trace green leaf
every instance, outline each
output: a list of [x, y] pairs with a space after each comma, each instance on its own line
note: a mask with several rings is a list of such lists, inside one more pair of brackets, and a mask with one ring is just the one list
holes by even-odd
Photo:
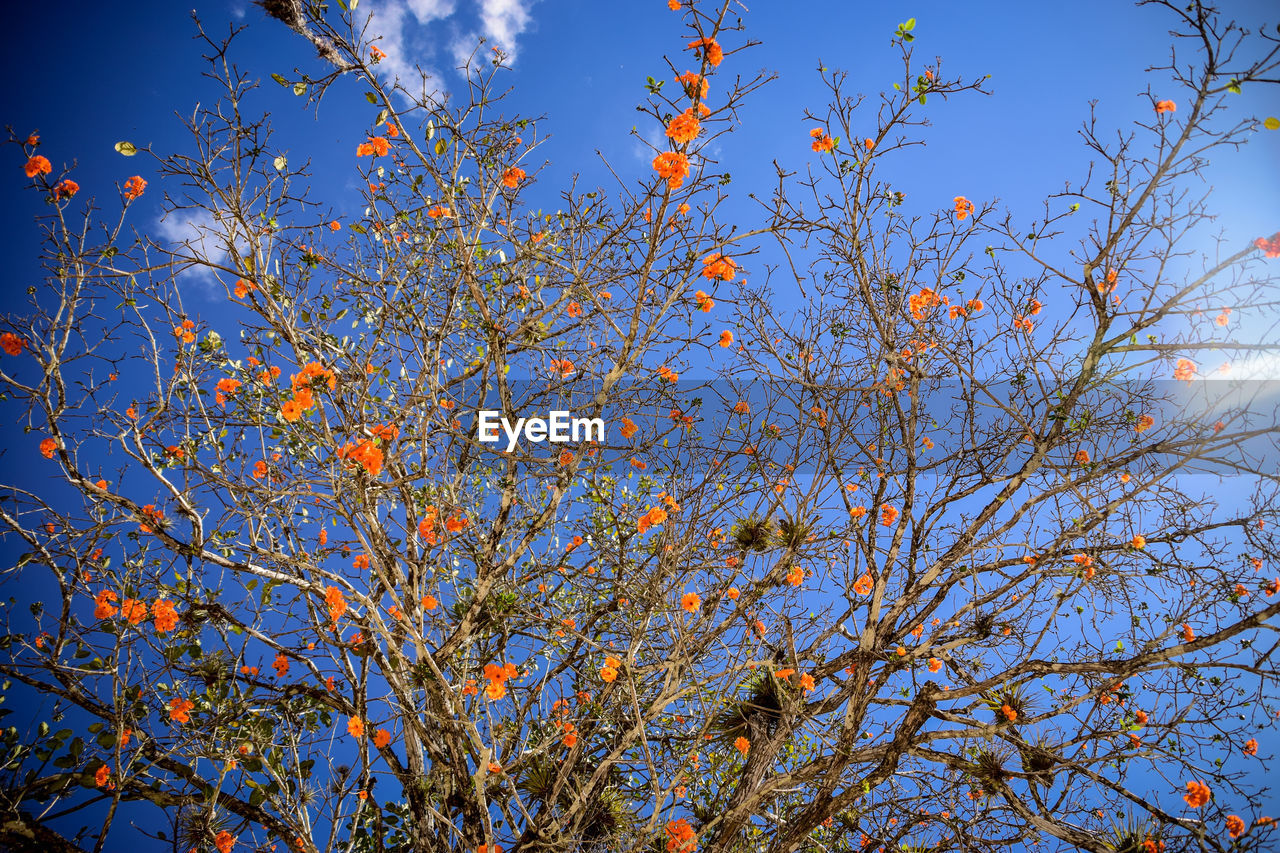
[[371, 104], [378, 104], [378, 99], [375, 93], [371, 91], [365, 93], [366, 100]]
[[1269, 130], [1275, 130], [1280, 129], [1280, 118], [1272, 116], [1265, 119], [1262, 126]]
[[1241, 87], [1239, 81], [1235, 79], [1232, 79], [1227, 86], [1227, 91], [1234, 94], [1241, 94]]
[[436, 140], [434, 148], [435, 153], [438, 155], [444, 155], [448, 148], [447, 144], [443, 138]]
[[281, 155], [275, 158], [273, 162], [274, 168], [278, 171], [283, 171], [287, 166], [287, 160], [285, 156]]
[[137, 153], [137, 148], [131, 142], [125, 141], [120, 141], [116, 143], [114, 147], [116, 151], [124, 156], [131, 157]]
[[296, 96], [300, 96], [305, 94], [307, 88], [306, 83], [301, 81], [294, 84], [293, 88], [293, 92]]
[[288, 86], [288, 80], [280, 74], [276, 73], [271, 74], [271, 78], [281, 86]]

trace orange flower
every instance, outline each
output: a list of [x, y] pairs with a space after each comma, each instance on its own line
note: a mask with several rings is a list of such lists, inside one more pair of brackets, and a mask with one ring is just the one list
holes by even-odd
[[526, 171], [519, 167], [511, 166], [504, 170], [501, 177], [502, 184], [509, 188], [516, 188], [526, 177]]
[[812, 130], [809, 135], [814, 138], [810, 148], [815, 152], [821, 153], [832, 150], [835, 146], [835, 142], [833, 138], [827, 135], [824, 129], [819, 127]]
[[226, 400], [227, 396], [235, 393], [242, 384], [240, 380], [233, 378], [228, 377], [220, 379], [216, 385], [216, 390], [215, 399], [218, 405], [225, 407]]
[[1195, 640], [1195, 635], [1194, 631], [1189, 623], [1184, 623], [1182, 627], [1183, 629], [1182, 635], [1185, 642], [1189, 643]]
[[1234, 839], [1239, 837], [1245, 831], [1245, 823], [1239, 816], [1234, 814], [1229, 816], [1226, 821], [1226, 826], [1230, 838]]
[[1018, 714], [1008, 703], [1002, 705], [1000, 710], [1003, 715], [1009, 722], [1013, 722], [1017, 720]]
[[713, 253], [702, 260], [703, 268], [701, 275], [705, 278], [712, 280], [718, 280], [730, 281], [735, 277], [736, 264], [732, 259], [724, 257], [721, 253]]
[[1177, 107], [1175, 102], [1171, 100], [1160, 100], [1155, 105], [1155, 111], [1157, 114], [1176, 111]]
[[1262, 237], [1256, 238], [1252, 245], [1264, 252], [1265, 257], [1270, 258], [1280, 257], [1280, 232], [1276, 232], [1270, 239]]
[[386, 138], [379, 136], [372, 136], [368, 138], [368, 142], [360, 144], [357, 149], [357, 157], [370, 156], [385, 156], [389, 151], [389, 143]]
[[287, 673], [290, 667], [290, 663], [287, 657], [282, 653], [278, 653], [275, 658], [272, 665], [276, 672], [277, 677], [283, 678]]
[[1190, 808], [1200, 808], [1207, 804], [1211, 798], [1211, 792], [1207, 785], [1199, 781], [1190, 781], [1186, 782], [1187, 792], [1183, 797]]
[[1135, 534], [1131, 541], [1132, 548], [1141, 549], [1145, 548], [1146, 542], [1145, 537], [1139, 534]]
[[695, 301], [698, 309], [705, 313], [709, 313], [714, 306], [714, 301], [708, 294], [701, 290], [695, 292]]
[[236, 842], [236, 837], [226, 830], [222, 830], [215, 836], [214, 843], [218, 853], [230, 853]]
[[146, 619], [148, 611], [146, 604], [138, 599], [126, 598], [121, 604], [120, 612], [122, 617], [135, 626], [139, 624]]
[[70, 199], [79, 191], [80, 187], [75, 181], [68, 179], [64, 179], [54, 186], [53, 193], [55, 199]]
[[189, 712], [195, 707], [193, 702], [180, 697], [175, 697], [170, 700], [169, 707], [169, 713], [171, 720], [182, 723], [190, 722]]
[[934, 657], [930, 657], [928, 660], [928, 668], [929, 672], [934, 673], [938, 672], [942, 667], [942, 662], [938, 659]]
[[719, 342], [719, 346], [723, 348], [727, 348], [732, 345], [734, 339], [732, 331], [728, 330], [721, 331]]
[[330, 620], [336, 622], [346, 612], [348, 605], [341, 589], [335, 586], [327, 586], [325, 596], [325, 602], [328, 612]]
[[697, 848], [697, 841], [695, 832], [684, 817], [674, 821], [669, 821], [666, 826], [668, 840], [666, 846], [667, 853], [693, 853]]
[[687, 96], [696, 100], [706, 99], [709, 89], [709, 81], [705, 78], [692, 71], [688, 71], [676, 77], [675, 81], [681, 84]]
[[679, 10], [681, 6], [680, 0], [668, 0], [668, 8], [673, 11]]
[[369, 48], [371, 60], [376, 63], [386, 58], [387, 56], [386, 52], [381, 49], [378, 46], [374, 45]]
[[95, 773], [95, 782], [97, 787], [102, 787], [106, 785], [109, 780], [110, 774], [110, 769], [107, 764], [103, 764]]
[[866, 595], [871, 592], [873, 585], [872, 577], [869, 574], [865, 573], [858, 578], [853, 587], [854, 592], [860, 595]]
[[666, 130], [666, 135], [679, 145], [687, 144], [700, 134], [700, 120], [690, 108], [673, 118]]
[[574, 732], [570, 731], [563, 737], [562, 742], [565, 747], [569, 748], [573, 748], [576, 744], [578, 740], [578, 735]]
[[383, 450], [370, 440], [363, 440], [359, 444], [347, 443], [337, 450], [337, 456], [341, 459], [358, 464], [372, 477], [377, 477], [380, 473], [384, 458]]
[[723, 59], [723, 50], [716, 40], [712, 38], [701, 38], [689, 42], [688, 47], [695, 50], [702, 49], [704, 57], [707, 63], [714, 67], [719, 65]]
[[342, 227], [341, 223], [336, 220], [329, 222], [328, 227], [331, 232], [335, 232], [340, 231]]
[[364, 738], [366, 725], [359, 716], [354, 716], [348, 719], [347, 730], [350, 735], [357, 738]]
[[142, 195], [148, 183], [139, 176], [135, 175], [127, 179], [124, 185], [124, 195], [127, 200], [134, 200]]
[[45, 458], [52, 459], [57, 448], [57, 442], [52, 437], [43, 439], [39, 446], [40, 452]]
[[681, 608], [686, 611], [692, 613], [696, 612], [701, 607], [701, 601], [700, 596], [696, 593], [691, 592], [683, 595], [681, 599]]
[[446, 522], [446, 530], [451, 533], [455, 533], [465, 529], [470, 524], [469, 520], [465, 516], [461, 516], [454, 514], [449, 517]]
[[892, 506], [887, 504], [882, 504], [880, 508], [880, 522], [882, 526], [890, 526], [896, 521], [900, 514], [899, 510]]
[[973, 203], [963, 196], [956, 196], [954, 199], [954, 210], [957, 220], [962, 221], [975, 211]]
[[25, 174], [29, 178], [33, 178], [40, 174], [50, 174], [52, 169], [50, 161], [46, 157], [39, 155], [30, 157], [24, 167]]
[[630, 419], [625, 416], [622, 420], [620, 431], [624, 438], [630, 438], [638, 432], [638, 426]]
[[95, 606], [94, 617], [97, 619], [108, 619], [114, 616], [119, 610], [111, 602], [117, 601], [117, 595], [113, 592], [109, 590], [102, 590], [95, 598]]
[[1242, 753], [1251, 756], [1256, 756], [1258, 749], [1258, 742], [1256, 738], [1250, 738], [1242, 748]]
[[812, 691], [816, 687], [815, 682], [811, 674], [807, 673], [802, 673], [800, 676], [799, 683], [802, 689], [806, 692]]
[[172, 602], [164, 599], [160, 599], [153, 603], [152, 610], [155, 630], [159, 633], [165, 633], [174, 629], [178, 622], [178, 615]]
[[669, 189], [674, 190], [679, 188], [683, 183], [689, 172], [689, 163], [687, 158], [684, 154], [677, 152], [663, 152], [656, 156], [652, 163], [652, 167], [657, 173], [659, 177], [666, 180]]
[[20, 355], [24, 350], [27, 344], [24, 339], [10, 332], [0, 333], [0, 346], [8, 355], [15, 356]]
[[390, 744], [391, 740], [391, 733], [385, 729], [378, 729], [374, 738], [374, 745], [378, 748], [384, 748]]
[[241, 278], [236, 281], [234, 285], [233, 291], [236, 297], [241, 299], [245, 298], [250, 291], [256, 290], [256, 285], [248, 280]]
[[1184, 381], [1191, 382], [1196, 372], [1196, 365], [1188, 359], [1184, 358], [1177, 359], [1174, 375], [1174, 379]]
[[1135, 432], [1139, 434], [1149, 429], [1154, 425], [1155, 421], [1152, 416], [1144, 414], [1139, 418], [1137, 423], [1135, 426]]
[[445, 205], [436, 205], [427, 210], [427, 216], [432, 219], [447, 218], [451, 218], [453, 215], [449, 207]]
[[744, 756], [748, 753], [750, 746], [750, 742], [746, 737], [740, 736], [735, 740], [734, 747]]
[[1074, 458], [1075, 462], [1081, 464], [1086, 464], [1090, 462], [1090, 457], [1087, 451], [1083, 449], [1076, 451]]

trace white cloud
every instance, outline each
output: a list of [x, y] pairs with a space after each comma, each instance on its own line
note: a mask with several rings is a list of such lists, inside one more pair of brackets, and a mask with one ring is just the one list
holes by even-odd
[[[196, 259], [219, 265], [227, 265], [230, 240], [225, 227], [207, 211], [178, 210], [169, 212], [157, 221], [155, 233], [163, 247], [175, 255], [175, 260]], [[183, 279], [211, 286], [215, 280], [214, 272], [206, 266], [192, 263], [178, 273]]]
[[379, 76], [392, 80], [399, 79], [414, 92], [420, 77], [416, 66], [421, 66], [432, 77], [439, 78], [430, 69], [429, 62], [432, 57], [429, 42], [419, 38], [423, 34], [419, 30], [432, 22], [449, 18], [455, 11], [455, 0], [387, 0], [370, 5], [370, 35], [379, 36], [378, 47], [388, 55], [379, 65]]
[[525, 0], [480, 0], [482, 31], [485, 37], [494, 42], [513, 60], [516, 52], [516, 37], [528, 27], [532, 20]]
[[426, 24], [434, 20], [447, 18], [454, 13], [456, 7], [455, 0], [407, 0], [407, 5], [409, 9], [420, 24]]

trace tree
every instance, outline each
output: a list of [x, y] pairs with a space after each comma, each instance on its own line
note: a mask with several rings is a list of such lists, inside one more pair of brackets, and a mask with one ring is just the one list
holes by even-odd
[[[1275, 39], [1225, 23], [1208, 7], [1155, 3], [1186, 40], [1164, 71], [1182, 86], [1114, 142], [1092, 121], [1083, 136], [1100, 169], [1049, 200], [1034, 227], [961, 196], [931, 218], [908, 217], [890, 182], [897, 150], [917, 143], [927, 101], [984, 89], [916, 58], [912, 19], [898, 28], [902, 81], [877, 101], [851, 96], [845, 74], [823, 71], [831, 97], [809, 140], [817, 165], [804, 176], [785, 172], [746, 228], [726, 174], [707, 155], [764, 78], [725, 83], [721, 64], [749, 45], [728, 4], [681, 7], [695, 69], [651, 89], [643, 110], [669, 140], [640, 178], [620, 174], [614, 191], [566, 189], [556, 214], [532, 211], [521, 193], [536, 178], [540, 123], [504, 114], [499, 52], [456, 102], [378, 76], [379, 51], [347, 8], [263, 4], [322, 50], [317, 71], [277, 80], [318, 102], [348, 75], [368, 87], [373, 130], [355, 153], [368, 208], [341, 216], [314, 199], [306, 168], [279, 155], [268, 120], [240, 109], [255, 84], [234, 66], [234, 39], [203, 38], [226, 96], [191, 119], [192, 153], [154, 154], [171, 209], [208, 213], [211, 232], [175, 250], [126, 230], [142, 178], [125, 185], [116, 223], [98, 229], [32, 139], [20, 140], [34, 189], [52, 203], [42, 220], [46, 279], [23, 315], [5, 318], [3, 374], [8, 410], [28, 426], [13, 448], [42, 451], [56, 484], [5, 486], [1, 512], [23, 590], [6, 607], [7, 691], [68, 721], [5, 730], [4, 835], [9, 846], [97, 850], [139, 831], [181, 850], [724, 850], [1265, 849], [1275, 838], [1254, 756], [1276, 708], [1269, 619], [1278, 612], [1274, 409], [1249, 383], [1198, 381], [1212, 354], [1274, 353], [1266, 332], [1248, 338], [1233, 317], [1276, 317], [1265, 260], [1280, 253], [1280, 236], [1192, 252], [1212, 213], [1197, 176], [1208, 151], [1237, 147], [1257, 125], [1226, 114], [1233, 91], [1268, 81], [1278, 65]], [[480, 440], [484, 411], [517, 420], [562, 411], [607, 424], [567, 442]], [[195, 269], [214, 278], [232, 307], [215, 329], [186, 304], [180, 279]], [[778, 288], [801, 296], [781, 311]]]

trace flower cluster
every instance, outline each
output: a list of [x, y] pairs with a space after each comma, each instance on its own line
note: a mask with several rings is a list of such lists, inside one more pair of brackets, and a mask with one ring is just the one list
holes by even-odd
[[314, 387], [326, 385], [331, 391], [336, 389], [336, 375], [315, 361], [305, 365], [300, 372], [292, 377], [293, 396], [281, 406], [281, 416], [287, 421], [292, 422], [297, 420], [307, 411], [315, 407]]
[[365, 439], [358, 443], [348, 442], [338, 449], [337, 454], [339, 459], [359, 465], [370, 477], [377, 477], [380, 473], [384, 457], [382, 449], [373, 441]]
[[1259, 237], [1254, 240], [1253, 245], [1257, 248], [1263, 251], [1266, 257], [1271, 258], [1280, 257], [1280, 231], [1268, 238]]
[[684, 154], [677, 152], [662, 152], [655, 157], [652, 163], [653, 168], [660, 178], [666, 180], [669, 189], [674, 190], [680, 188], [689, 173], [689, 160]]
[[717, 280], [730, 281], [735, 277], [736, 263], [731, 259], [726, 257], [720, 253], [713, 253], [702, 259], [703, 268], [701, 276], [710, 280]]
[[666, 826], [668, 840], [666, 846], [668, 853], [693, 853], [697, 848], [696, 833], [684, 817], [674, 821], [669, 821]]
[[506, 695], [507, 689], [505, 685], [506, 681], [519, 675], [519, 671], [515, 664], [509, 662], [504, 664], [487, 664], [484, 668], [484, 676], [489, 682], [485, 688], [486, 695], [490, 701], [500, 700]]
[[369, 136], [367, 142], [358, 144], [356, 157], [373, 156], [384, 156], [388, 154], [389, 150], [389, 142], [385, 137], [377, 136]]

